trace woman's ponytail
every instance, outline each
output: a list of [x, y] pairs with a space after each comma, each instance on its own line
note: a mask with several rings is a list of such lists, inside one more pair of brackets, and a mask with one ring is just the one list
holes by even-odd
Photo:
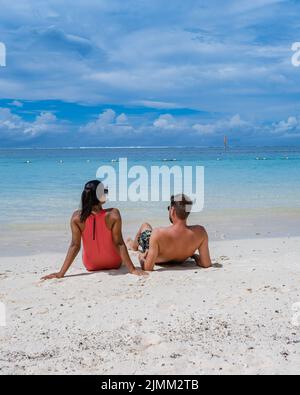
[[86, 184], [83, 193], [82, 191], [81, 202], [81, 213], [80, 218], [81, 222], [85, 222], [90, 215], [92, 214], [93, 208], [95, 206], [99, 204], [100, 203], [97, 197], [97, 187], [99, 186], [100, 182], [101, 181], [91, 181]]

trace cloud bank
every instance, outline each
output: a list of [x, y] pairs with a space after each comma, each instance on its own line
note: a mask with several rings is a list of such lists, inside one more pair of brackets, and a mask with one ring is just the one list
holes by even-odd
[[[3, 0], [1, 4], [0, 25], [0, 38], [7, 46], [7, 68], [0, 68], [0, 95], [8, 101], [2, 106], [0, 130], [5, 141], [17, 139], [32, 141], [38, 137], [56, 134], [62, 129], [66, 135], [72, 131], [80, 139], [87, 135], [91, 144], [101, 135], [107, 142], [107, 135], [111, 136], [111, 145], [116, 136], [124, 136], [133, 140], [139, 137], [150, 143], [160, 145], [160, 137], [172, 133], [177, 142], [183, 131], [191, 144], [195, 136], [209, 142], [229, 129], [237, 140], [248, 139], [250, 135], [259, 138], [298, 136], [298, 129], [294, 124], [300, 113], [300, 71], [291, 64], [291, 43], [299, 41], [298, 20], [300, 3], [290, 0], [210, 0], [174, 0], [170, 2], [135, 0], [79, 0], [75, 2], [55, 0], [21, 0], [14, 2]], [[70, 110], [68, 114], [60, 114], [60, 103], [73, 103], [91, 109], [80, 119]], [[54, 109], [40, 106], [39, 112], [31, 119], [25, 111], [31, 111], [39, 103], [52, 100]], [[210, 116], [201, 117], [204, 112]], [[27, 109], [22, 108], [24, 101]]]

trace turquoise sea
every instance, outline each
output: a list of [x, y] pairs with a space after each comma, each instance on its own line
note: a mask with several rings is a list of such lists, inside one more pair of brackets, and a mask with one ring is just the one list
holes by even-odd
[[[63, 223], [78, 206], [81, 192], [86, 181], [94, 179], [99, 166], [111, 165], [118, 169], [118, 158], [128, 158], [129, 165], [142, 165], [148, 168], [153, 165], [183, 166], [188, 165], [205, 166], [205, 214], [225, 211], [245, 210], [249, 213], [269, 210], [280, 211], [300, 209], [300, 148], [266, 148], [230, 149], [226, 152], [219, 148], [191, 148], [183, 147], [169, 148], [126, 148], [60, 149], [0, 150], [0, 220], [1, 224], [56, 223]], [[149, 203], [121, 203], [120, 207], [129, 216], [141, 217], [152, 210], [156, 211], [156, 216], [165, 215], [165, 204]]]

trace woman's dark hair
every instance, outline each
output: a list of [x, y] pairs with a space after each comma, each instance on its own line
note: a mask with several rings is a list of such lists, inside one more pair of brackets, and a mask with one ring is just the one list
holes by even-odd
[[85, 222], [86, 220], [91, 214], [94, 206], [98, 205], [100, 203], [97, 196], [97, 188], [101, 182], [97, 180], [96, 180], [88, 182], [85, 186], [83, 193], [82, 191], [81, 202], [81, 214], [80, 218], [81, 222]]

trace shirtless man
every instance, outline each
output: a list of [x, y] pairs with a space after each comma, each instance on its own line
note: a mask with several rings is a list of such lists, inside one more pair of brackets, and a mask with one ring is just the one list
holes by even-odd
[[[172, 196], [170, 205], [168, 208], [170, 221], [172, 226], [164, 228], [153, 229], [150, 224], [143, 224], [138, 233], [134, 241], [130, 239], [128, 241], [128, 247], [136, 251], [140, 248], [143, 250], [139, 257], [143, 269], [147, 271], [153, 271], [155, 264], [162, 264], [174, 262], [179, 263], [185, 262], [187, 259], [192, 258], [195, 260], [197, 265], [203, 268], [209, 268], [212, 266], [209, 249], [208, 235], [205, 229], [201, 226], [188, 226], [187, 222], [192, 206], [192, 201], [185, 195]], [[200, 254], [195, 254], [196, 250]]]

